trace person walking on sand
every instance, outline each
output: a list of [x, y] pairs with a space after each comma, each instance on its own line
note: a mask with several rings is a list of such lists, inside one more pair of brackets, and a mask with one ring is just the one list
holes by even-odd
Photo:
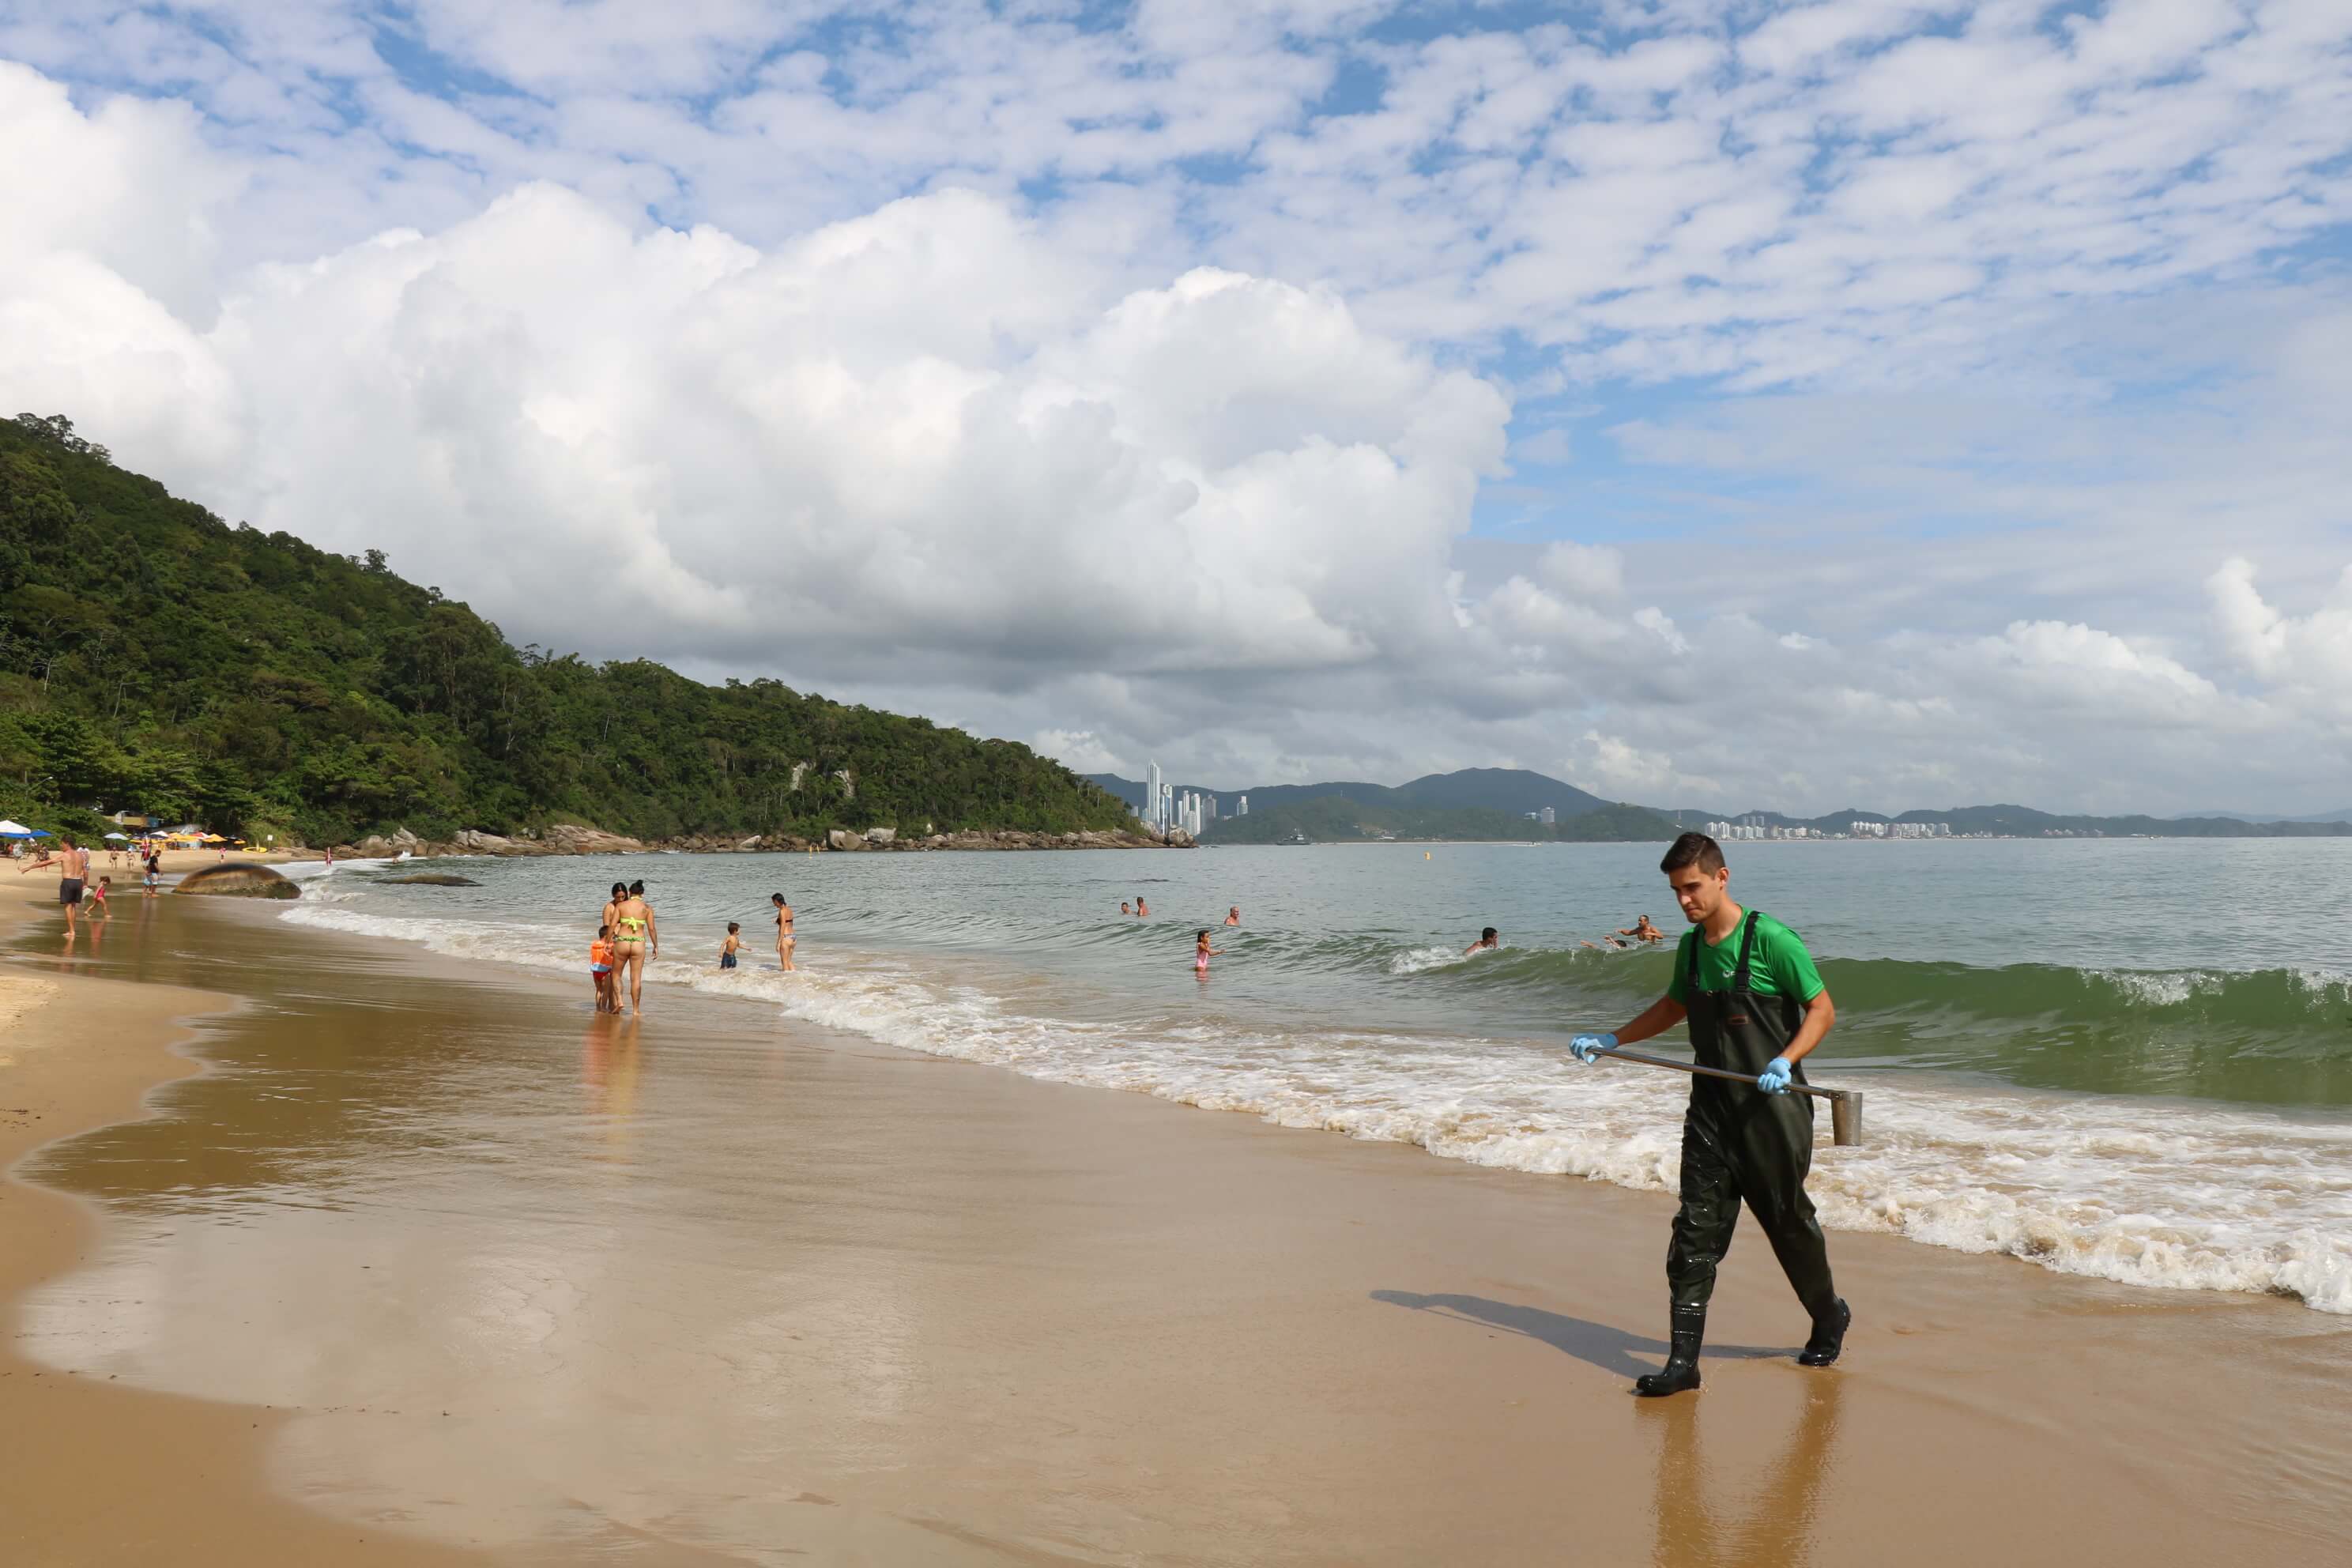
[[641, 1016], [644, 963], [658, 955], [657, 929], [652, 910], [644, 898], [645, 883], [636, 879], [625, 889], [625, 895], [616, 905], [613, 928], [614, 931], [614, 982], [617, 994], [620, 974], [625, 969], [628, 975], [628, 994], [632, 1014]]
[[58, 900], [64, 910], [68, 936], [73, 936], [89, 876], [89, 852], [79, 847], [71, 835], [60, 837], [60, 848], [54, 856], [45, 855], [19, 868], [20, 876], [30, 870], [55, 864], [58, 867], [60, 878]]
[[1211, 934], [1209, 928], [1201, 928], [1197, 934], [1194, 960], [1196, 974], [1204, 979], [1208, 974], [1211, 957], [1223, 955], [1225, 950], [1212, 948], [1210, 940]]
[[795, 915], [784, 894], [779, 891], [772, 894], [772, 904], [775, 910], [774, 920], [777, 929], [777, 949], [781, 971], [790, 973], [796, 971], [793, 957], [796, 949]]
[[595, 1002], [595, 1010], [599, 1013], [618, 1013], [618, 1008], [614, 982], [613, 963], [614, 951], [610, 939], [612, 929], [609, 924], [600, 924], [595, 941], [589, 946], [590, 970]]
[[1754, 1085], [1694, 1076], [1684, 1125], [1678, 1207], [1669, 1247], [1670, 1354], [1663, 1370], [1636, 1379], [1635, 1393], [1654, 1398], [1697, 1388], [1706, 1310], [1744, 1200], [1812, 1321], [1811, 1337], [1796, 1360], [1811, 1368], [1836, 1363], [1853, 1318], [1849, 1305], [1835, 1294], [1824, 1238], [1804, 1185], [1813, 1144], [1811, 1100], [1787, 1092], [1804, 1080], [1801, 1063], [1831, 1030], [1836, 1012], [1824, 983], [1798, 933], [1769, 916], [1734, 902], [1727, 892], [1728, 871], [1718, 844], [1702, 833], [1685, 832], [1673, 843], [1660, 866], [1691, 927], [1682, 937], [1667, 994], [1612, 1035], [1579, 1034], [1570, 1049], [1589, 1066], [1614, 1046], [1643, 1041], [1685, 1021], [1697, 1062], [1754, 1077]]

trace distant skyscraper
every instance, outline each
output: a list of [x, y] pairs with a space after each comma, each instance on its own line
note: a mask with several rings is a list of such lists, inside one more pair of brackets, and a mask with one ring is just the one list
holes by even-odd
[[1148, 764], [1146, 802], [1141, 815], [1144, 821], [1157, 828], [1164, 820], [1161, 815], [1162, 785], [1161, 773], [1156, 762], [1152, 761]]
[[1239, 797], [1236, 815], [1245, 816], [1249, 811], [1248, 796], [1244, 794]]

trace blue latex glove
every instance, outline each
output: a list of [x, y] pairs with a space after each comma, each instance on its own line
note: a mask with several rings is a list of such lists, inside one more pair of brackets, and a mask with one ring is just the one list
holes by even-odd
[[1787, 1093], [1792, 1076], [1792, 1064], [1784, 1057], [1775, 1057], [1768, 1066], [1767, 1070], [1759, 1077], [1758, 1087], [1765, 1092], [1772, 1094]]
[[1571, 1053], [1587, 1065], [1592, 1065], [1597, 1059], [1597, 1053], [1602, 1050], [1613, 1048], [1618, 1045], [1617, 1036], [1608, 1033], [1595, 1034], [1580, 1034], [1569, 1042]]

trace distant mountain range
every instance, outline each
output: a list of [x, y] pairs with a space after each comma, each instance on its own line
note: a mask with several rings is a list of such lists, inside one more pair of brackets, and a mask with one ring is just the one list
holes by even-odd
[[2174, 814], [2172, 820], [2185, 820], [2198, 818], [2223, 817], [2253, 824], [2287, 823], [2327, 823], [2352, 820], [2352, 805], [2336, 810], [2298, 816], [2274, 813], [2254, 813], [2213, 809]]
[[[2313, 816], [2267, 818], [2221, 812], [2169, 817], [2052, 814], [2016, 805], [1991, 805], [1884, 814], [1852, 808], [1815, 817], [1696, 807], [1664, 808], [1612, 802], [1559, 780], [1527, 770], [1478, 768], [1422, 777], [1397, 787], [1354, 781], [1225, 790], [1178, 782], [1175, 792], [1199, 794], [1216, 802], [1216, 816], [1202, 837], [1214, 843], [1273, 843], [1297, 834], [1318, 842], [1393, 838], [1607, 841], [1662, 840], [1687, 828], [1723, 820], [1846, 834], [1855, 822], [1947, 824], [1954, 835], [1980, 834], [2012, 837], [2310, 837], [2352, 835], [2352, 809]], [[1145, 784], [1108, 773], [1085, 776], [1141, 814], [1147, 792]], [[1547, 806], [1555, 814], [1550, 826], [1527, 817]], [[1235, 815], [1245, 795], [1250, 815]]]

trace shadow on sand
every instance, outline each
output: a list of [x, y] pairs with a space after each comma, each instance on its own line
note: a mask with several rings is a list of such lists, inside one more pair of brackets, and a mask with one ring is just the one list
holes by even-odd
[[[1469, 1295], [1417, 1293], [1381, 1289], [1370, 1293], [1372, 1300], [1529, 1337], [1607, 1373], [1626, 1378], [1657, 1370], [1670, 1348], [1664, 1340], [1634, 1334], [1607, 1325], [1533, 1308]], [[1753, 1360], [1791, 1356], [1794, 1351], [1787, 1348], [1707, 1344], [1702, 1353], [1703, 1360]]]

